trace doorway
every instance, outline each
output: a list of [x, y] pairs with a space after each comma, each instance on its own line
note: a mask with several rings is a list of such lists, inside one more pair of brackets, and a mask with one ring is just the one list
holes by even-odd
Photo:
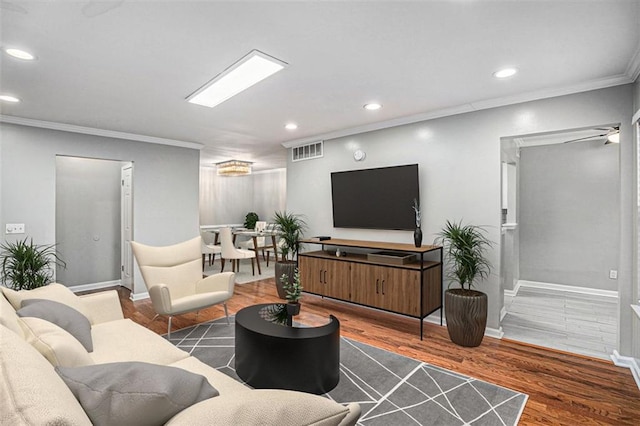
[[[57, 280], [76, 291], [83, 291], [119, 285], [131, 285], [131, 282], [125, 283], [122, 277], [126, 255], [122, 249], [123, 239], [122, 220], [125, 211], [129, 212], [126, 216], [131, 217], [132, 202], [130, 197], [127, 205], [123, 204], [123, 189], [122, 169], [127, 166], [131, 169], [132, 163], [115, 160], [62, 156], [56, 156], [56, 211], [55, 226], [58, 249], [66, 263], [66, 268], [57, 267], [56, 274]], [[131, 193], [132, 186], [129, 180]]]
[[617, 267], [619, 260], [619, 145], [609, 142], [609, 135], [615, 133], [619, 127], [614, 124], [542, 134], [503, 138], [501, 142], [503, 171], [502, 190], [501, 282], [505, 297], [501, 321], [504, 337], [585, 355], [607, 358], [617, 347]]

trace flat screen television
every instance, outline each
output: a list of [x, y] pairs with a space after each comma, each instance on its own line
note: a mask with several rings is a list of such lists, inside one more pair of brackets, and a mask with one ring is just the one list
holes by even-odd
[[418, 164], [348, 171], [336, 172], [331, 173], [331, 180], [334, 227], [395, 230], [415, 230], [415, 213], [412, 207], [414, 199], [419, 200], [419, 187]]

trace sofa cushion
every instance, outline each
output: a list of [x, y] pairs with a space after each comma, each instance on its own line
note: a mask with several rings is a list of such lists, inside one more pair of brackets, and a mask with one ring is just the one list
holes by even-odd
[[91, 422], [76, 399], [60, 377], [54, 372], [54, 367], [31, 346], [20, 337], [4, 326], [0, 326], [0, 340], [2, 347], [0, 351], [0, 425], [85, 425], [90, 426]]
[[4, 295], [14, 308], [16, 310], [20, 309], [23, 300], [32, 299], [43, 299], [52, 300], [69, 306], [80, 312], [92, 322], [91, 314], [82, 301], [82, 299], [65, 286], [57, 283], [54, 283], [49, 285], [30, 290], [15, 291], [8, 288], [1, 288]]
[[180, 411], [198, 402], [217, 396], [218, 392], [208, 382], [205, 377], [177, 368], [137, 362], [125, 362], [96, 365], [76, 368], [55, 368], [58, 373], [69, 387], [78, 400], [93, 423], [98, 426], [117, 425], [158, 425], [163, 424]]
[[272, 425], [310, 425], [327, 426], [338, 425], [347, 415], [349, 411], [347, 407], [321, 396], [298, 392], [279, 390], [253, 390], [237, 394], [231, 393], [201, 402], [179, 413], [170, 420], [166, 426], [187, 425], [196, 424], [203, 419], [209, 419], [208, 425], [248, 425], [255, 424]]
[[20, 327], [17, 322], [18, 318], [16, 311], [6, 298], [0, 293], [0, 323], [6, 327], [20, 336], [22, 336], [22, 331]]
[[176, 347], [160, 336], [128, 319], [123, 319], [94, 325], [92, 328], [93, 352], [89, 354], [96, 364], [115, 362], [135, 361], [166, 365], [188, 357], [188, 353]]
[[250, 388], [220, 371], [204, 363], [198, 359], [192, 356], [189, 357], [170, 364], [170, 366], [181, 368], [190, 372], [204, 376], [209, 382], [213, 386], [223, 395], [251, 390]]
[[93, 347], [91, 335], [91, 325], [88, 319], [78, 311], [64, 304], [50, 300], [42, 299], [27, 299], [22, 302], [22, 307], [16, 312], [19, 317], [33, 317], [40, 318], [53, 323], [65, 330], [79, 341], [84, 347], [89, 352], [93, 351]]
[[18, 318], [18, 322], [22, 329], [26, 341], [36, 348], [52, 365], [57, 366], [74, 367], [94, 364], [89, 354], [79, 341], [66, 331], [51, 322], [39, 318], [31, 317]]

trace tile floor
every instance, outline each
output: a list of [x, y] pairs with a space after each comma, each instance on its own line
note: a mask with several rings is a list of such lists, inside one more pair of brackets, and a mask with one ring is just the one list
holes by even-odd
[[505, 296], [506, 315], [501, 323], [506, 338], [608, 360], [616, 347], [618, 300], [616, 298], [529, 287], [521, 287], [515, 297]]

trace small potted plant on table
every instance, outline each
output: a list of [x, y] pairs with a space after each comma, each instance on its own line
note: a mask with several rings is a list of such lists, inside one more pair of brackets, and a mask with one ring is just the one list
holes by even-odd
[[287, 311], [290, 316], [294, 316], [299, 314], [300, 310], [300, 304], [299, 302], [302, 296], [302, 290], [303, 288], [300, 282], [300, 277], [299, 273], [297, 269], [295, 269], [293, 280], [290, 284], [288, 274], [282, 274], [281, 278], [286, 295], [287, 305]]

